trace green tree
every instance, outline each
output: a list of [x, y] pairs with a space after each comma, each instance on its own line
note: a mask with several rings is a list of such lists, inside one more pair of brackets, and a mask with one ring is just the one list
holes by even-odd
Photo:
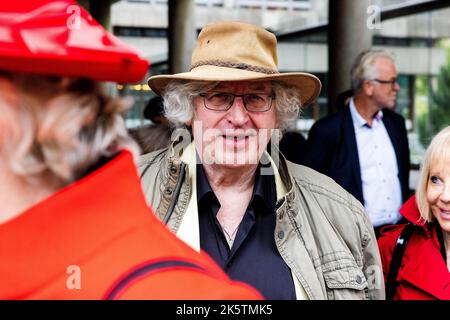
[[427, 113], [423, 113], [417, 120], [417, 127], [421, 143], [426, 147], [434, 135], [444, 127], [450, 125], [450, 59], [449, 57], [447, 64], [440, 68], [440, 72], [437, 78], [437, 87], [431, 95], [431, 106]]

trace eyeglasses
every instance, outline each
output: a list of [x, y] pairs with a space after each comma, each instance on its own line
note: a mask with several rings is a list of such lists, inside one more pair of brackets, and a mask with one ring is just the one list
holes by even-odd
[[199, 95], [204, 98], [204, 104], [205, 108], [215, 111], [226, 111], [230, 109], [233, 104], [236, 97], [241, 97], [244, 105], [245, 109], [250, 112], [265, 112], [270, 110], [273, 100], [275, 100], [275, 96], [272, 94], [268, 94], [252, 93], [240, 95], [235, 94], [231, 93], [217, 92], [210, 92], [204, 93]]
[[391, 80], [390, 80], [371, 79], [371, 81], [375, 81], [382, 84], [389, 84], [393, 87], [397, 84], [398, 86], [399, 82], [398, 84], [398, 80], [399, 79], [395, 78]]

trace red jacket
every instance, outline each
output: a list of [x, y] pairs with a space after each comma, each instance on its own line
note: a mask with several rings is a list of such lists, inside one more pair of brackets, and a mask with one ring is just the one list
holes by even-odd
[[258, 299], [262, 297], [253, 289], [244, 284], [231, 281], [220, 268], [205, 254], [196, 252], [179, 240], [160, 223], [148, 207], [140, 188], [140, 182], [131, 155], [127, 152], [123, 152], [104, 166], [73, 184], [57, 192], [12, 220], [0, 226], [0, 299], [100, 299], [104, 298], [135, 299]]
[[[422, 300], [433, 299], [450, 300], [450, 274], [440, 251], [440, 247], [434, 224], [428, 224], [418, 223], [420, 215], [414, 195], [405, 203], [401, 209], [401, 214], [409, 221], [419, 226], [414, 232], [406, 248], [398, 274], [397, 279], [399, 284], [394, 299], [409, 300]], [[397, 225], [399, 226], [386, 227], [382, 229], [382, 235], [378, 241], [382, 260], [384, 277], [386, 281], [389, 270], [392, 254], [398, 237], [405, 225]]]

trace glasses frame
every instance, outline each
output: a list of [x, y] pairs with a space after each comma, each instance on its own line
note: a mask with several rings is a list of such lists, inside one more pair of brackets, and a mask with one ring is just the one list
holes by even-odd
[[375, 78], [376, 79], [369, 79], [372, 81], [379, 82], [377, 83], [384, 84], [390, 84], [392, 88], [393, 87], [397, 84], [398, 85], [400, 85], [398, 81], [398, 78], [395, 78], [391, 80], [383, 80]]
[[[271, 108], [274, 100], [276, 100], [276, 96], [272, 93], [271, 94], [263, 93], [248, 93], [239, 95], [237, 94], [227, 92], [213, 91], [209, 91], [211, 92], [203, 93], [199, 94], [199, 96], [203, 97], [204, 107], [209, 110], [213, 111], [224, 112], [228, 111], [233, 105], [236, 98], [236, 97], [240, 97], [242, 100], [244, 107], [248, 112], [257, 113], [261, 113], [269, 111]], [[226, 109], [215, 109], [209, 108], [206, 104], [206, 95], [210, 93], [215, 93], [231, 95], [234, 96], [229, 105]], [[245, 96], [250, 96], [248, 95], [253, 95], [266, 96], [271, 99], [270, 100], [267, 109], [263, 110], [253, 111], [255, 110], [249, 110], [247, 107]]]

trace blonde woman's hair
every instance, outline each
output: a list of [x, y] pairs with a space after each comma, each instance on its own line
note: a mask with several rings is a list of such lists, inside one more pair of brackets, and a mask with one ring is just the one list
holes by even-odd
[[129, 150], [136, 157], [139, 151], [137, 145], [128, 135], [122, 113], [129, 108], [130, 102], [109, 97], [104, 94], [100, 84], [92, 80], [81, 78], [67, 78], [20, 74], [0, 73], [0, 79], [11, 88], [6, 92], [0, 92], [0, 154], [7, 162], [11, 171], [29, 182], [44, 184], [57, 188], [67, 185], [81, 177], [103, 157], [110, 157], [123, 149]]
[[440, 162], [450, 158], [450, 126], [447, 126], [434, 137], [426, 151], [421, 168], [420, 175], [416, 192], [416, 201], [421, 215], [421, 219], [426, 222], [433, 222], [433, 216], [427, 198], [427, 189], [430, 177], [431, 164], [439, 164]]

